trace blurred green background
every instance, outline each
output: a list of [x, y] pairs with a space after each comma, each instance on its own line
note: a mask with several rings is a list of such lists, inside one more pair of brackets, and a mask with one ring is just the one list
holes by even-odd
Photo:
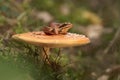
[[[0, 0], [0, 80], [57, 80], [53, 78], [55, 73], [46, 65], [43, 65], [42, 61], [38, 63], [36, 60], [36, 57], [40, 51], [38, 48], [32, 45], [25, 44], [23, 43], [19, 43], [12, 40], [11, 37], [13, 34], [26, 32], [33, 31], [38, 31], [40, 30], [51, 22], [61, 22], [59, 23], [69, 22], [73, 24], [73, 28], [69, 31], [75, 33], [84, 34], [90, 38], [91, 42], [90, 44], [82, 46], [75, 47], [65, 48], [62, 49], [62, 56], [61, 61], [64, 62], [59, 64], [63, 65], [67, 65], [63, 68], [64, 71], [57, 77], [61, 80], [120, 80], [120, 26], [120, 0]], [[56, 53], [57, 49], [52, 49], [52, 53]]]

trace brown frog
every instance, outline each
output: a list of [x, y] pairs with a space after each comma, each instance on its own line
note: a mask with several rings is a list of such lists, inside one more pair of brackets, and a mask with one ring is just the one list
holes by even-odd
[[57, 23], [53, 22], [49, 24], [49, 26], [43, 28], [44, 33], [48, 35], [53, 35], [62, 34], [66, 34], [69, 29], [72, 28], [72, 24], [70, 23]]

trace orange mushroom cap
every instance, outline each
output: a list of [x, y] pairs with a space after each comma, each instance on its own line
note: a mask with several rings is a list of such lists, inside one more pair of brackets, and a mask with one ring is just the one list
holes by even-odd
[[86, 44], [90, 43], [90, 41], [85, 35], [81, 35], [74, 33], [68, 33], [64, 35], [60, 34], [56, 35], [47, 35], [42, 31], [38, 31], [40, 32], [30, 32], [26, 33], [18, 34], [12, 36], [13, 39], [19, 40], [35, 45], [45, 47], [55, 48], [56, 47], [66, 47], [77, 46]]

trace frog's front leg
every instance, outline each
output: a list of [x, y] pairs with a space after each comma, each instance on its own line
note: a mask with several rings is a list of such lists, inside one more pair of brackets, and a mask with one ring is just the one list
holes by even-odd
[[56, 34], [59, 34], [59, 28], [58, 29], [57, 27], [53, 29], [54, 31], [53, 30], [54, 34], [58, 35]]

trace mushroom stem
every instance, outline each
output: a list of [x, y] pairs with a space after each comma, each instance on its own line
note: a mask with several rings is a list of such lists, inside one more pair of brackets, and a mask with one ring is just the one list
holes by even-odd
[[48, 47], [43, 47], [42, 50], [43, 50], [42, 55], [44, 61], [50, 64], [49, 56], [50, 54], [50, 48]]

